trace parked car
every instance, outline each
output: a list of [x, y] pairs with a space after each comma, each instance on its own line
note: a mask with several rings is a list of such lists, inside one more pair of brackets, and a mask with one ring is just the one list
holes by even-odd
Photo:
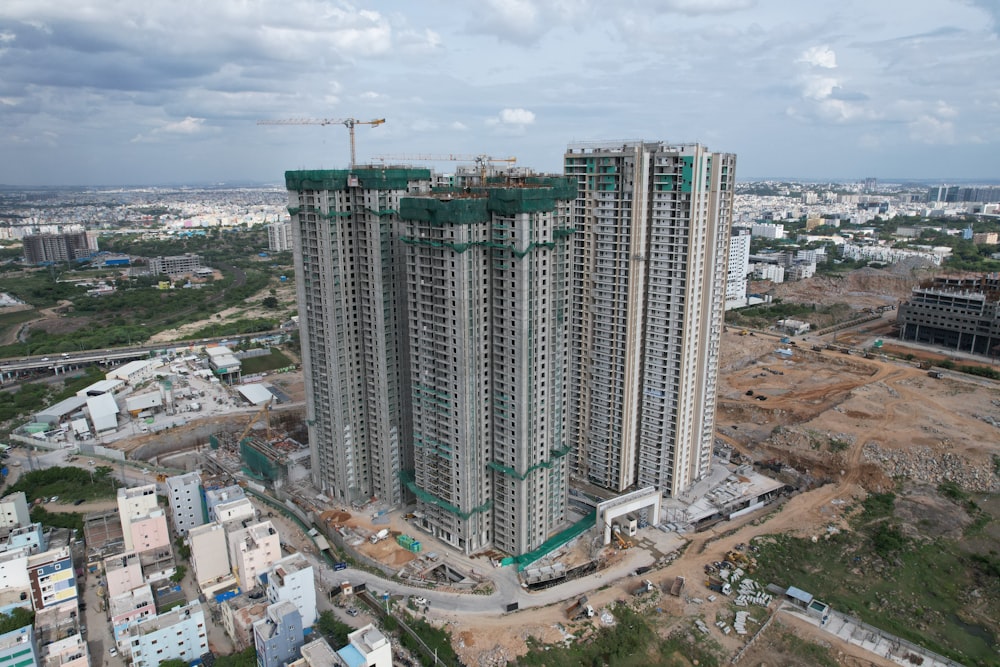
[[341, 571], [347, 569], [348, 565], [344, 562], [338, 562], [334, 564], [334, 570], [337, 571]]
[[73, 505], [74, 504], [76, 506], [83, 504], [85, 501], [86, 500], [81, 498], [74, 501]]
[[425, 598], [420, 596], [416, 596], [411, 598], [415, 605], [423, 607], [428, 605], [428, 600]]
[[114, 656], [116, 656], [118, 652], [116, 647], [112, 646], [109, 650], [109, 655]]
[[348, 607], [346, 611], [350, 616], [355, 617], [359, 614], [358, 610], [354, 607]]
[[49, 500], [50, 503], [54, 503], [58, 501], [59, 500], [59, 496], [52, 496]]

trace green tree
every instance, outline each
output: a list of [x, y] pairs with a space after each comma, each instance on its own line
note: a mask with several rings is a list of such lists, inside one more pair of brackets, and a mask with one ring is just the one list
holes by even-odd
[[269, 309], [275, 309], [279, 307], [279, 302], [277, 298], [273, 296], [267, 296], [262, 301], [262, 306]]
[[331, 611], [327, 610], [320, 613], [316, 623], [316, 627], [319, 631], [325, 637], [332, 647], [337, 648], [348, 644], [347, 635], [354, 630], [353, 628], [339, 621]]

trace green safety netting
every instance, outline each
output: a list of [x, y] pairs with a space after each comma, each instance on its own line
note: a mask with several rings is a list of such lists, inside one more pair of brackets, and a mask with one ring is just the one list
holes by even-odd
[[571, 451], [569, 447], [565, 447], [562, 449], [553, 450], [551, 458], [533, 465], [528, 468], [522, 473], [518, 473], [516, 469], [491, 461], [487, 463], [487, 467], [502, 473], [506, 475], [523, 481], [533, 471], [539, 469], [550, 469], [556, 460], [565, 456]]
[[544, 542], [536, 549], [517, 556], [501, 559], [501, 566], [517, 565], [518, 571], [522, 571], [533, 562], [568, 543], [595, 525], [596, 519], [596, 510], [593, 511], [576, 523], [554, 535]]
[[244, 471], [251, 476], [259, 480], [263, 479], [273, 481], [283, 477], [285, 472], [285, 465], [263, 451], [249, 438], [244, 438], [240, 443], [240, 452]]
[[400, 218], [404, 220], [410, 220], [429, 223], [437, 226], [461, 224], [472, 224], [488, 222], [490, 217], [486, 199], [482, 197], [466, 197], [450, 199], [440, 199], [433, 197], [404, 197], [400, 203]]
[[411, 181], [419, 180], [430, 181], [430, 170], [425, 168], [394, 168], [358, 167], [351, 170], [313, 170], [285, 171], [286, 188], [291, 191], [322, 190], [346, 190], [349, 177], [357, 178], [359, 187], [367, 189], [406, 189]]
[[400, 476], [407, 488], [414, 493], [417, 498], [422, 501], [436, 506], [458, 516], [463, 519], [467, 519], [476, 513], [488, 511], [492, 506], [492, 500], [488, 500], [483, 504], [468, 511], [463, 511], [456, 506], [422, 489], [416, 485], [412, 472], [406, 471], [400, 471]]

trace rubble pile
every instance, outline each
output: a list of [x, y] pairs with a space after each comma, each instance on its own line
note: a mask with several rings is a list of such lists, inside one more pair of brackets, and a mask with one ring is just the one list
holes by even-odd
[[936, 485], [946, 481], [951, 481], [967, 491], [994, 493], [1000, 491], [1000, 477], [995, 474], [991, 464], [984, 462], [976, 462], [948, 451], [938, 451], [926, 446], [905, 450], [880, 448], [876, 443], [868, 442], [863, 447], [863, 456], [866, 461], [878, 465], [889, 477], [903, 477], [915, 481]]

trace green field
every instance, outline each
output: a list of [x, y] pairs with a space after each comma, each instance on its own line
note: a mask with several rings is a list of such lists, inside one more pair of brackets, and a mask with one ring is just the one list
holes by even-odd
[[4, 490], [4, 495], [21, 491], [25, 493], [29, 504], [37, 499], [58, 496], [60, 503], [70, 503], [78, 499], [92, 500], [114, 498], [119, 484], [111, 475], [112, 468], [105, 466], [99, 466], [91, 470], [73, 467], [56, 467], [28, 472], [21, 476], [16, 483]]
[[241, 367], [242, 373], [247, 375], [270, 371], [275, 369], [288, 367], [293, 365], [293, 362], [284, 354], [276, 348], [271, 348], [271, 354], [255, 357], [246, 358], [241, 361]]
[[[831, 534], [816, 542], [786, 535], [766, 536], [757, 540], [759, 569], [753, 576], [758, 582], [800, 587], [837, 610], [969, 666], [1000, 666], [997, 650], [998, 631], [997, 620], [1000, 616], [1000, 559], [989, 531], [996, 529], [996, 517], [983, 510], [958, 492], [953, 518], [958, 515], [966, 527], [960, 540], [917, 534], [919, 528], [932, 528], [933, 518], [926, 516], [914, 525], [906, 525], [897, 517], [895, 493], [871, 495], [852, 520], [854, 531]], [[951, 498], [955, 490], [943, 487], [941, 493]]]

